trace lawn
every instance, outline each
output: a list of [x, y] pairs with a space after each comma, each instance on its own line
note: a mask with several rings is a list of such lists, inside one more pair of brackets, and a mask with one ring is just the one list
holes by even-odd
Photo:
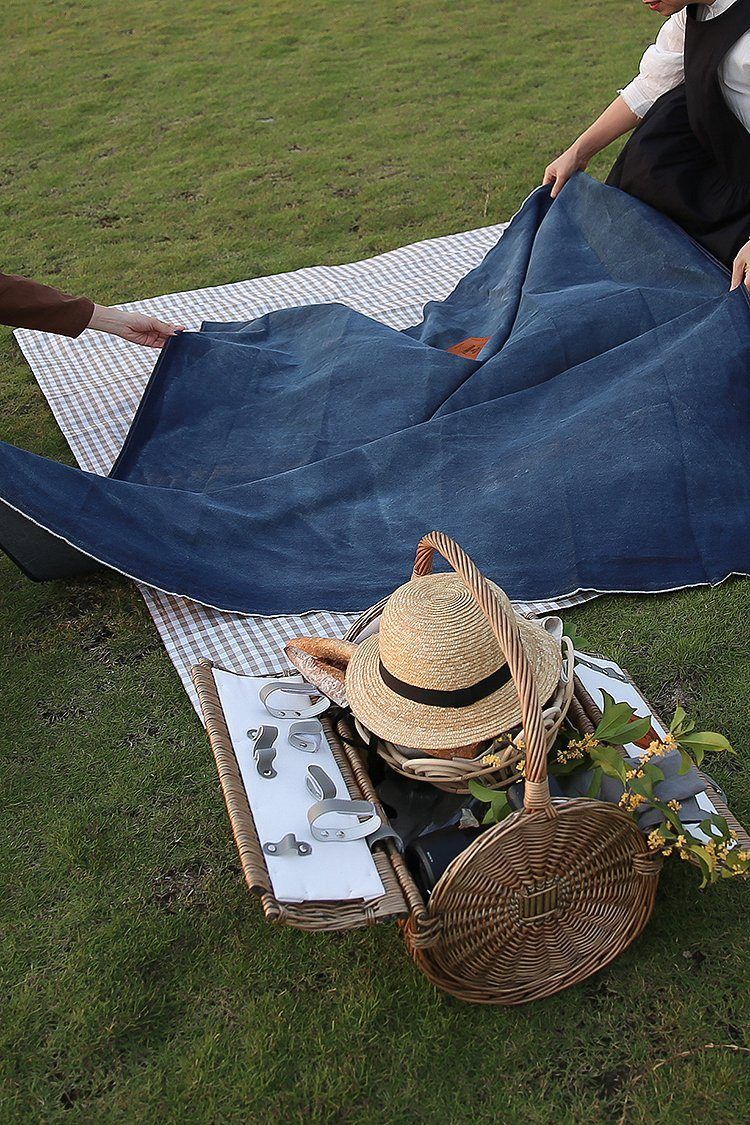
[[[739, 1122], [750, 1104], [750, 945], [746, 887], [727, 883], [699, 894], [695, 872], [671, 861], [662, 880], [654, 920], [634, 947], [602, 975], [536, 1006], [511, 1010], [471, 1008], [435, 992], [406, 958], [396, 927], [316, 938], [266, 926], [243, 884], [207, 742], [135, 589], [116, 579], [35, 586], [2, 560], [0, 607], [2, 710], [0, 1121], [381, 1122]], [[2, 16], [0, 219], [2, 266], [111, 302], [366, 256], [416, 240], [506, 219], [539, 180], [545, 165], [630, 77], [658, 22], [635, 1], [426, 2], [167, 0], [4, 0]], [[572, 615], [591, 644], [623, 660], [665, 713], [681, 700], [701, 723], [725, 730], [740, 752], [714, 768], [740, 818], [750, 822], [749, 582], [733, 581], [720, 588], [651, 599], [604, 598]], [[59, 459], [72, 459], [9, 331], [0, 329], [2, 438]]]

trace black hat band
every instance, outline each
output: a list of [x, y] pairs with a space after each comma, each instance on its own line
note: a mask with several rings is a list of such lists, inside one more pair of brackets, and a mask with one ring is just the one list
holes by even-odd
[[450, 708], [462, 708], [484, 699], [508, 683], [512, 679], [510, 670], [507, 664], [476, 683], [467, 687], [450, 690], [430, 689], [417, 686], [404, 681], [393, 675], [379, 660], [379, 674], [384, 684], [396, 694], [411, 701], [431, 706]]

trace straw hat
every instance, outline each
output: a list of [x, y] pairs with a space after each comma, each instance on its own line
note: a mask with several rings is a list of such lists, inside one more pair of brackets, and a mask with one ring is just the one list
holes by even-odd
[[[346, 671], [346, 694], [353, 713], [366, 727], [384, 740], [420, 749], [443, 749], [465, 745], [492, 737], [521, 723], [520, 701], [503, 652], [485, 614], [458, 574], [439, 573], [413, 579], [392, 593], [384, 609], [378, 633], [357, 646]], [[561, 647], [554, 637], [538, 624], [517, 617], [521, 640], [536, 680], [540, 701], [543, 705], [557, 687], [562, 667]], [[505, 597], [494, 583], [487, 583], [498, 596]]]

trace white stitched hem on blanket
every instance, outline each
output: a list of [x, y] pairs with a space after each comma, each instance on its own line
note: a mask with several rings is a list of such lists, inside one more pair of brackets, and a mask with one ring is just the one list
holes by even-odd
[[[419, 322], [425, 302], [446, 297], [463, 275], [476, 266], [503, 232], [507, 223], [413, 243], [362, 261], [335, 266], [320, 266], [199, 290], [165, 295], [123, 305], [189, 326], [204, 320], [248, 320], [276, 309], [320, 302], [341, 301], [398, 329]], [[103, 475], [109, 471], [122, 445], [153, 366], [153, 352], [98, 333], [86, 332], [75, 340], [19, 329], [15, 336], [80, 467]], [[300, 633], [341, 636], [357, 616], [324, 609], [280, 618], [226, 613], [152, 588], [138, 585], [168, 653], [196, 710], [199, 704], [190, 676], [191, 667], [205, 657], [232, 671], [264, 676], [288, 669], [283, 644]], [[521, 612], [549, 613], [588, 601], [594, 592], [579, 592], [562, 598], [519, 606]]]

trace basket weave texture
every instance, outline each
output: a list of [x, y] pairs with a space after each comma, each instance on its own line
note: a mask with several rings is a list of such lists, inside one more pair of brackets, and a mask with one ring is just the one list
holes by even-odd
[[[392, 840], [385, 840], [372, 854], [386, 893], [374, 901], [281, 903], [274, 896], [271, 881], [214, 679], [211, 662], [206, 659], [192, 669], [192, 676], [199, 698], [245, 880], [250, 890], [259, 895], [267, 921], [310, 931], [344, 930], [373, 925], [387, 919], [404, 919], [410, 912], [417, 926], [426, 925], [424, 904]], [[345, 780], [351, 798], [371, 800], [385, 819], [384, 813], [362, 762], [342, 744], [328, 715], [321, 719], [328, 743]]]
[[559, 802], [551, 800], [547, 776], [548, 741], [536, 686], [518, 634], [515, 616], [508, 602], [498, 599], [469, 557], [451, 538], [435, 531], [420, 541], [415, 570], [430, 565], [437, 549], [463, 578], [490, 622], [507, 659], [521, 702], [526, 744], [524, 808], [484, 834], [456, 858], [438, 882], [428, 904], [428, 920], [409, 919], [405, 927], [406, 943], [415, 960], [434, 983], [462, 1000], [511, 1005], [545, 997], [588, 977], [618, 956], [641, 932], [652, 912], [661, 864], [631, 817], [611, 805], [588, 799]]
[[[490, 751], [500, 759], [500, 764], [491, 765], [483, 764], [482, 755], [475, 758], [461, 758], [430, 757], [428, 753], [416, 756], [383, 739], [375, 739], [372, 744], [375, 750], [394, 771], [409, 779], [427, 782], [445, 791], [460, 794], [469, 794], [469, 781], [476, 780], [493, 789], [506, 788], [519, 779], [518, 765], [525, 756], [525, 750], [512, 743]], [[543, 720], [548, 750], [552, 746], [566, 716], [573, 694], [574, 681], [573, 668], [573, 644], [564, 636], [562, 673], [553, 695], [544, 703]], [[370, 609], [352, 625], [345, 639], [354, 642], [381, 616], [387, 602], [387, 597]], [[413, 577], [424, 577], [431, 572], [434, 552], [420, 551], [417, 556]], [[486, 583], [487, 596], [499, 597], [509, 611], [513, 612], [504, 594], [497, 586]], [[522, 728], [514, 734], [525, 742], [525, 732]]]
[[[346, 672], [346, 695], [353, 714], [381, 739], [421, 750], [450, 751], [457, 747], [469, 748], [519, 725], [521, 704], [487, 617], [456, 573], [433, 573], [413, 576], [391, 594], [383, 612], [378, 632], [354, 647]], [[542, 698], [546, 700], [557, 687], [561, 671], [560, 644], [541, 624], [519, 617], [518, 628]], [[494, 587], [497, 597], [504, 596], [498, 587]]]
[[[404, 752], [395, 745], [376, 739], [374, 745], [376, 752], [394, 771], [409, 779], [427, 782], [444, 791], [460, 794], [469, 794], [469, 781], [476, 780], [493, 789], [507, 788], [521, 777], [518, 768], [526, 752], [514, 743], [495, 750], [491, 745], [485, 753], [474, 759], [455, 758], [415, 757]], [[573, 672], [573, 647], [568, 637], [563, 637], [563, 672], [556, 691], [542, 711], [548, 749], [552, 746], [566, 716], [572, 700], [574, 679]], [[481, 759], [490, 752], [500, 758], [500, 765], [485, 765]], [[525, 741], [525, 732], [521, 726], [517, 737]]]
[[[547, 781], [547, 733], [533, 678], [520, 643], [513, 611], [494, 595], [470, 559], [450, 538], [436, 531], [420, 542], [417, 565], [429, 567], [437, 549], [462, 577], [487, 616], [507, 658], [521, 700], [526, 741], [525, 808], [484, 833], [449, 866], [426, 903], [392, 840], [380, 841], [373, 854], [387, 893], [374, 902], [281, 904], [275, 898], [209, 663], [204, 661], [193, 672], [247, 884], [260, 897], [267, 920], [311, 931], [345, 930], [395, 918], [401, 924], [410, 955], [435, 985], [462, 1000], [476, 1003], [513, 1005], [544, 997], [581, 981], [616, 958], [640, 933], [651, 916], [661, 864], [660, 856], [650, 851], [634, 820], [612, 805], [586, 799], [552, 802]], [[352, 797], [378, 801], [362, 753], [337, 731], [327, 715], [323, 727]], [[578, 683], [569, 714], [582, 733], [596, 720], [591, 701]], [[750, 845], [747, 835], [740, 829], [742, 846]]]

